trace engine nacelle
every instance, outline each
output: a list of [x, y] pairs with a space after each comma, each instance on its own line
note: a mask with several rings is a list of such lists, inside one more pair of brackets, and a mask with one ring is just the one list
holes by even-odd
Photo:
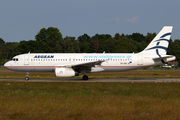
[[76, 75], [74, 70], [71, 68], [55, 68], [55, 73], [56, 77], [72, 77]]

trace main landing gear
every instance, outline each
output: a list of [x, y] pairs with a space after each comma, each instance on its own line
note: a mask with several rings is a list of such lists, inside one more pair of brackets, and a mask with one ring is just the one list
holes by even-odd
[[81, 75], [82, 73], [83, 75], [82, 79], [84, 80], [88, 80], [88, 76], [86, 74], [86, 69], [82, 69], [81, 71]]
[[85, 75], [81, 78], [84, 80], [88, 80], [88, 76], [86, 75]]

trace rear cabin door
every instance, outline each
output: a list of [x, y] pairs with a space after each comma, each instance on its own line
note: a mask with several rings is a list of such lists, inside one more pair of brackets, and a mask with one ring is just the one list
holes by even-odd
[[143, 56], [142, 55], [138, 55], [138, 60], [137, 58], [138, 62], [137, 60], [137, 65], [143, 65]]

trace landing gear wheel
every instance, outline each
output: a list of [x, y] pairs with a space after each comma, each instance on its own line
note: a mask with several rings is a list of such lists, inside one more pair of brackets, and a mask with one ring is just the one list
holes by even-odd
[[29, 79], [29, 72], [27, 72], [26, 75], [25, 80], [28, 81]]
[[83, 78], [83, 80], [88, 80], [88, 76], [86, 75], [84, 75]]
[[29, 79], [29, 77], [24, 77], [26, 78], [24, 79], [28, 81]]

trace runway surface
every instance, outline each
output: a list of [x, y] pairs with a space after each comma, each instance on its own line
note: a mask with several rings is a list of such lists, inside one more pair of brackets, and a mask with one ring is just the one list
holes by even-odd
[[180, 82], [180, 78], [90, 78], [90, 79], [86, 81], [79, 78], [72, 78], [68, 79], [31, 79], [27, 81], [23, 79], [0, 79], [0, 81], [7, 81], [22, 82], [124, 82], [139, 83], [149, 83], [153, 82], [155, 83], [159, 82], [166, 83], [176, 82]]

